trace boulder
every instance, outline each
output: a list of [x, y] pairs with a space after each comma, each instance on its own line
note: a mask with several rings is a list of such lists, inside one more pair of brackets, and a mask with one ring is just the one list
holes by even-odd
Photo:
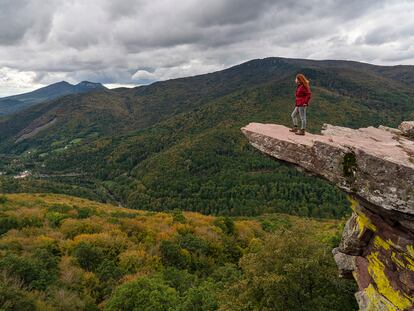
[[401, 123], [398, 128], [403, 134], [404, 135], [414, 137], [414, 121], [405, 121]]
[[334, 255], [334, 259], [339, 270], [339, 276], [342, 277], [346, 278], [350, 278], [352, 277], [352, 273], [356, 268], [356, 256], [348, 255], [340, 251], [337, 247], [332, 250], [332, 254]]

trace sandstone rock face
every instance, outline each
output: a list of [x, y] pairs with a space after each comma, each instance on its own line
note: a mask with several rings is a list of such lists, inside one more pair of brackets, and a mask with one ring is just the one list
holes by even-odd
[[329, 125], [325, 125], [321, 135], [307, 134], [303, 136], [296, 135], [281, 125], [252, 123], [241, 129], [253, 146], [268, 155], [301, 167], [307, 171], [326, 179], [350, 194], [353, 212], [345, 227], [340, 246], [332, 251], [342, 277], [354, 277], [358, 284], [359, 290], [355, 295], [361, 310], [414, 310], [414, 141], [410, 140], [410, 124], [414, 122], [405, 122], [396, 130], [388, 127], [352, 129]]

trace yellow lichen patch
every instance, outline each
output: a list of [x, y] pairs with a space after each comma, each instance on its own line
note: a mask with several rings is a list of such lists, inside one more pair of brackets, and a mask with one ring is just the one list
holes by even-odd
[[409, 263], [406, 265], [406, 269], [407, 268], [410, 270], [414, 272], [414, 260], [410, 257], [405, 254], [403, 254], [404, 259]]
[[355, 280], [358, 280], [359, 275], [357, 269], [356, 269], [352, 271], [352, 275]]
[[405, 268], [406, 267], [403, 261], [401, 261], [398, 257], [397, 259], [396, 254], [397, 253], [393, 252], [391, 254], [391, 260], [400, 267], [403, 268]]
[[361, 237], [363, 233], [365, 228], [366, 228], [374, 232], [377, 230], [375, 225], [373, 225], [367, 216], [360, 212], [358, 212], [357, 215], [356, 220], [358, 225], [359, 231], [359, 237]]
[[408, 253], [410, 257], [414, 259], [414, 247], [411, 245], [407, 245], [406, 250], [407, 248], [407, 253]]
[[391, 256], [391, 260], [399, 266], [399, 267], [410, 270], [410, 271], [414, 272], [414, 260], [410, 257], [405, 254], [404, 253], [400, 254], [404, 260], [404, 261], [398, 258], [397, 259], [396, 253], [392, 252]]
[[380, 237], [377, 234], [374, 238], [374, 246], [379, 249], [380, 248], [382, 248], [386, 250], [389, 250], [391, 246], [395, 246], [395, 244], [389, 239], [386, 241], [385, 241]]
[[356, 200], [351, 197], [349, 197], [349, 199], [351, 203], [351, 208], [356, 214], [357, 215], [356, 220], [358, 225], [359, 231], [359, 237], [361, 237], [365, 228], [366, 228], [374, 232], [377, 230], [376, 226], [374, 225], [366, 215], [359, 210], [357, 208], [359, 204], [357, 200]]
[[358, 204], [357, 200], [356, 200], [350, 196], [348, 196], [348, 198], [351, 204], [351, 206], [350, 206], [353, 211], [356, 212], [356, 207], [357, 209]]
[[385, 305], [387, 309], [385, 310], [394, 311], [398, 311], [396, 307], [386, 299], [378, 293], [371, 283], [364, 291], [366, 296], [369, 300], [366, 307], [365, 311], [370, 311], [383, 310]]
[[414, 301], [414, 297], [408, 295], [397, 290], [393, 288], [388, 279], [384, 271], [384, 265], [378, 257], [379, 252], [374, 252], [367, 256], [368, 264], [368, 271], [376, 285], [378, 289], [378, 292], [391, 302], [395, 306], [400, 309], [403, 310], [407, 309], [412, 306]]

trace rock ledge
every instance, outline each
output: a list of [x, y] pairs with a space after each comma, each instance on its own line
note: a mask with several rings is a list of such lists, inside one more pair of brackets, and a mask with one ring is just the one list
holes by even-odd
[[262, 152], [279, 160], [283, 160], [303, 168], [308, 172], [326, 179], [350, 194], [353, 212], [345, 227], [340, 246], [332, 251], [342, 277], [354, 277], [358, 284], [359, 290], [355, 295], [361, 310], [414, 310], [414, 141], [410, 140], [414, 122], [408, 121], [402, 123], [398, 130], [384, 126], [352, 129], [325, 124], [321, 135], [308, 134], [301, 136], [289, 132], [289, 128], [281, 125], [252, 123], [241, 129], [251, 144]]

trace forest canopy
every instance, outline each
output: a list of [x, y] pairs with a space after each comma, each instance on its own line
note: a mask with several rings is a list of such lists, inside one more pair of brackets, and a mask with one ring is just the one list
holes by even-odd
[[160, 213], [120, 208], [70, 196], [43, 194], [14, 194], [0, 197], [0, 304], [3, 310], [200, 310], [316, 310], [347, 310], [356, 309], [353, 282], [340, 279], [330, 250], [338, 243], [344, 221], [307, 219], [283, 214], [268, 214], [256, 217], [215, 217], [177, 210]]

